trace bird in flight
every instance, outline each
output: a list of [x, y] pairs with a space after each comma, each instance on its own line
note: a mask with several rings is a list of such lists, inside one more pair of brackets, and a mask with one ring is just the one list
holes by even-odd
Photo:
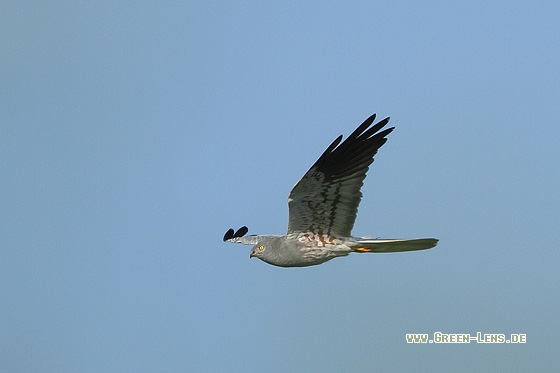
[[282, 267], [301, 267], [321, 264], [336, 257], [347, 256], [352, 252], [361, 253], [381, 253], [411, 251], [429, 249], [437, 245], [438, 240], [434, 238], [406, 239], [374, 239], [362, 237], [353, 237], [351, 233], [357, 214], [358, 206], [363, 195], [360, 191], [367, 172], [378, 150], [387, 140], [387, 136], [393, 131], [394, 127], [383, 129], [389, 121], [388, 117], [373, 125], [376, 115], [372, 114], [347, 138], [341, 143], [343, 136], [339, 135], [293, 188], [288, 198], [289, 212], [287, 235], [253, 235], [245, 236], [248, 230], [245, 226], [236, 231], [229, 229], [223, 237], [223, 242], [229, 242], [253, 245], [250, 257], [256, 257], [269, 264]]

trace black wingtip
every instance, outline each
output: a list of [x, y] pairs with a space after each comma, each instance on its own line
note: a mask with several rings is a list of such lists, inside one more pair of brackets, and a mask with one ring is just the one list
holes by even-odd
[[234, 233], [234, 230], [230, 228], [225, 234], [223, 238], [224, 243], [225, 242], [233, 238], [237, 238], [242, 237], [248, 232], [248, 228], [245, 226], [244, 226], [235, 231]]
[[242, 237], [248, 232], [248, 228], [245, 226], [243, 226], [234, 233], [233, 237]]
[[234, 237], [234, 230], [230, 228], [225, 234], [223, 238], [224, 243], [225, 242]]

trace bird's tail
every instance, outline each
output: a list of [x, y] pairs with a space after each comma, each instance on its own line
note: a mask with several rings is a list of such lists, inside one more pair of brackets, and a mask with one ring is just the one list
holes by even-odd
[[408, 239], [370, 239], [362, 238], [355, 241], [355, 244], [351, 246], [352, 251], [362, 253], [368, 252], [379, 253], [400, 252], [422, 250], [429, 249], [437, 245], [438, 240], [434, 238]]

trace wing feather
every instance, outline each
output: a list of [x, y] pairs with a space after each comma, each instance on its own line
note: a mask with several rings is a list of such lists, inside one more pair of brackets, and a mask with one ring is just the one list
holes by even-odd
[[372, 126], [376, 116], [374, 114], [368, 118], [342, 143], [342, 135], [335, 139], [314, 164], [293, 188], [288, 198], [289, 210], [288, 234], [299, 232], [313, 232], [332, 235], [339, 237], [349, 237], [355, 221], [358, 207], [362, 196], [360, 190], [374, 156], [378, 150], [387, 140], [386, 136], [395, 128], [389, 128], [379, 132], [389, 121], [389, 117], [384, 119]]

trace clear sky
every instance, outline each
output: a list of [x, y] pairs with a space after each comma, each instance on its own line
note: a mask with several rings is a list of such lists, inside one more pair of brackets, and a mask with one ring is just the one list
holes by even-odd
[[[213, 371], [320, 371], [558, 371], [560, 227], [560, 4], [556, 1], [437, 1], [335, 2], [313, 1], [149, 2], [129, 1], [61, 2], [3, 1], [0, 14], [0, 372]], [[291, 188], [336, 136], [349, 134], [374, 111], [396, 128], [377, 155], [366, 179], [354, 234], [388, 238], [437, 237], [440, 245], [429, 251], [393, 254], [354, 254], [316, 267], [283, 269], [249, 258], [250, 247], [221, 242], [227, 228], [247, 225], [252, 233], [285, 233], [287, 218], [287, 196]], [[405, 333], [526, 334], [527, 344], [406, 344]]]

